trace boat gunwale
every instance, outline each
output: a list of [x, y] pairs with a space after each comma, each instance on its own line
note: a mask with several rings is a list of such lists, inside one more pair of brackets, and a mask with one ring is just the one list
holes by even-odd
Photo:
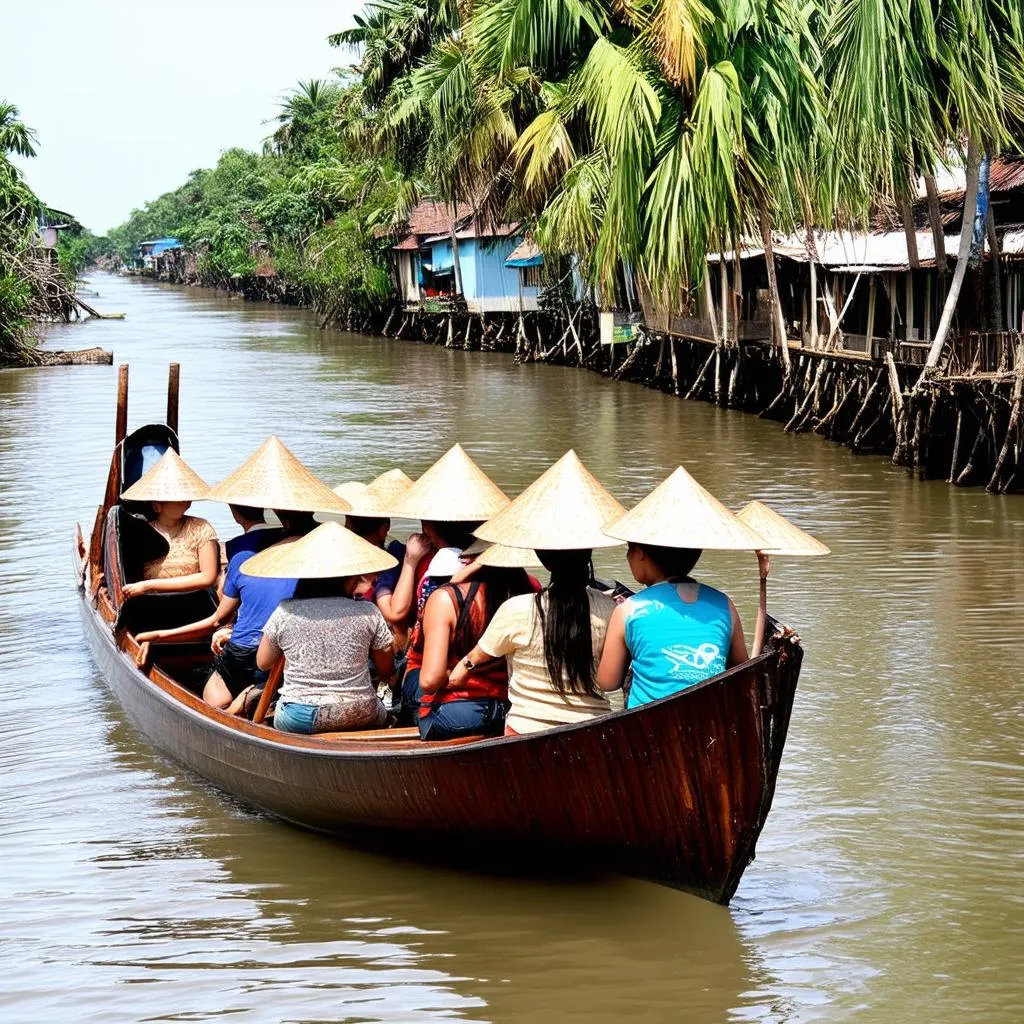
[[[82, 570], [84, 538], [77, 523], [74, 553], [79, 562], [76, 566], [79, 594], [85, 613], [93, 617], [96, 632], [108, 643], [136, 684], [148, 685], [164, 701], [184, 714], [192, 725], [213, 728], [226, 736], [237, 736], [250, 745], [287, 753], [300, 751], [333, 759], [376, 759], [382, 756], [415, 758], [453, 756], [466, 749], [477, 751], [544, 740], [619, 722], [629, 717], [647, 714], [670, 703], [681, 702], [692, 694], [728, 683], [733, 678], [778, 657], [781, 653], [778, 636], [770, 638], [761, 654], [697, 684], [652, 702], [582, 721], [552, 727], [526, 734], [432, 742], [420, 740], [329, 739], [289, 734], [226, 713], [206, 703], [159, 667], [152, 666], [149, 673], [140, 668], [132, 652], [120, 644], [111, 623], [101, 612], [99, 603], [109, 600], [104, 583], [92, 600]], [[800, 649], [801, 645], [794, 633], [781, 639], [784, 644]], [[125, 639], [138, 648], [133, 636], [124, 633]]]

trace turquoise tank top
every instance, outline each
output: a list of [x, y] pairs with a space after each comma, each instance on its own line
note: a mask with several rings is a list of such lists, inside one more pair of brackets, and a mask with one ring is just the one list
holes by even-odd
[[726, 595], [707, 585], [699, 584], [697, 600], [691, 604], [680, 599], [676, 584], [666, 581], [647, 588], [626, 601], [625, 640], [631, 656], [633, 677], [627, 705], [631, 708], [671, 695], [724, 671], [731, 643], [732, 621], [729, 601]]

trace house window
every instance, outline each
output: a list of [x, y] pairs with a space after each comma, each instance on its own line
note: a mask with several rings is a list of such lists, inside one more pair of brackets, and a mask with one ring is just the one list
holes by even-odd
[[540, 276], [540, 266], [521, 267], [522, 283], [523, 287], [535, 287], [539, 288], [541, 283]]

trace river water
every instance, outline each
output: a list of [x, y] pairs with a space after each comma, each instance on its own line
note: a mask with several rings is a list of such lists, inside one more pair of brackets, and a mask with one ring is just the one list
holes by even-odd
[[[167, 361], [182, 364], [181, 440], [186, 459], [211, 483], [224, 476], [273, 431], [330, 483], [371, 477], [396, 463], [415, 476], [457, 439], [509, 493], [517, 492], [571, 445], [624, 504], [638, 499], [680, 462], [731, 507], [764, 498], [830, 544], [833, 558], [775, 564], [770, 584], [771, 608], [805, 640], [806, 658], [772, 815], [729, 910], [667, 889], [589, 870], [576, 882], [471, 874], [429, 862], [358, 851], [252, 814], [158, 755], [134, 732], [104, 688], [85, 643], [68, 561], [73, 522], [90, 524], [102, 491], [113, 437], [115, 368], [85, 367], [0, 372], [0, 679], [5, 711], [0, 758], [0, 1014], [7, 1020], [167, 1021], [217, 1018], [302, 1021], [744, 1021], [1017, 1022], [1024, 1018], [1022, 878], [1024, 499], [917, 482], [875, 457], [859, 458], [814, 436], [785, 436], [777, 425], [569, 369], [513, 365], [509, 356], [458, 352], [319, 329], [306, 312], [96, 274], [94, 304], [128, 318], [51, 329], [49, 347], [105, 346], [131, 365], [130, 426], [163, 418]], [[732, 593], [750, 629], [757, 595], [754, 558], [707, 554], [699, 572]], [[599, 567], [628, 580], [621, 551], [611, 551]], [[228, 536], [226, 508], [198, 507]]]

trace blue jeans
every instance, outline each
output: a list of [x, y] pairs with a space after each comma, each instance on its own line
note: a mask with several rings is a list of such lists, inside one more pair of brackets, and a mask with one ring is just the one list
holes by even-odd
[[421, 740], [444, 740], [473, 735], [503, 735], [508, 705], [506, 701], [495, 699], [479, 699], [475, 700], [455, 700], [433, 705], [428, 714], [418, 720]]
[[296, 733], [309, 734], [313, 733], [319, 709], [317, 705], [289, 702], [278, 704], [274, 717], [274, 727], [279, 730]]

